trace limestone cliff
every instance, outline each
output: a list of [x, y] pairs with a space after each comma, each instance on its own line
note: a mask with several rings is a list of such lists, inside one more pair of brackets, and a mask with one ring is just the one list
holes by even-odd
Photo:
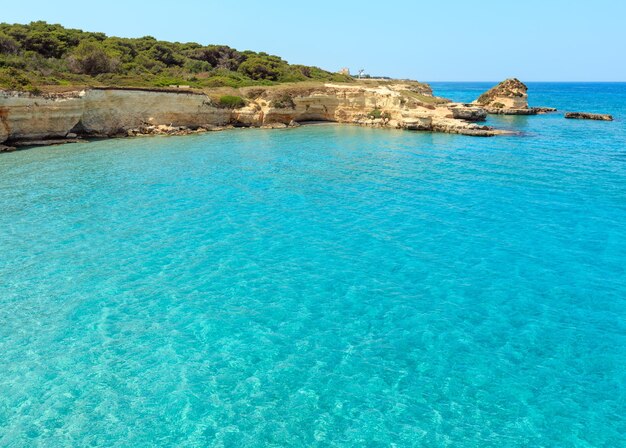
[[429, 89], [399, 82], [381, 85], [327, 84], [303, 87], [298, 86], [271, 88], [248, 88], [241, 91], [247, 102], [244, 107], [233, 109], [223, 108], [209, 94], [191, 91], [105, 88], [94, 88], [78, 92], [50, 95], [37, 95], [4, 91], [0, 91], [0, 143], [20, 142], [81, 136], [104, 136], [137, 135], [161, 125], [175, 128], [206, 129], [227, 125], [253, 127], [308, 121], [326, 121], [392, 128], [489, 136], [504, 132], [470, 122], [484, 119], [484, 110], [477, 108], [459, 108], [446, 100], [433, 97]]
[[35, 96], [27, 93], [5, 92], [0, 91], [0, 143], [6, 140], [33, 140], [49, 138], [63, 138], [80, 119], [83, 113], [83, 103], [80, 93], [74, 92], [69, 94], [49, 96]]

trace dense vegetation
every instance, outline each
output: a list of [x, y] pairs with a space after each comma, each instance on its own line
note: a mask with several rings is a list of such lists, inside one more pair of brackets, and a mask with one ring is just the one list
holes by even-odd
[[0, 88], [36, 91], [45, 86], [96, 85], [150, 87], [177, 85], [187, 85], [198, 88], [209, 87], [236, 87], [317, 80], [352, 81], [350, 76], [328, 72], [316, 67], [289, 64], [277, 56], [249, 51], [238, 51], [227, 46], [159, 41], [153, 37], [131, 38], [108, 37], [102, 33], [87, 32], [40, 21], [25, 25], [0, 23]]

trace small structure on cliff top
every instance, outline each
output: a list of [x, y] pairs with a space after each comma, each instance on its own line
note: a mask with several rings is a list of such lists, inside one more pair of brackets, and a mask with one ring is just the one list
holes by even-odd
[[345, 67], [339, 70], [339, 74], [346, 75], [350, 76], [350, 72], [349, 68]]

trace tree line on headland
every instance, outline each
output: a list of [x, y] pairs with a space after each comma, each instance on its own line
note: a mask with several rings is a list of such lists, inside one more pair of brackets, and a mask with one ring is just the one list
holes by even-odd
[[279, 57], [262, 52], [240, 51], [224, 45], [203, 45], [191, 42], [187, 43], [160, 41], [153, 37], [130, 38], [110, 37], [102, 33], [84, 31], [38, 21], [27, 25], [0, 23], [0, 88], [37, 92], [43, 86], [105, 85], [110, 86], [161, 87], [173, 85], [186, 85], [197, 88], [224, 87], [239, 87], [251, 85], [269, 85], [278, 83], [312, 81], [352, 81], [350, 76], [326, 71], [317, 67], [291, 64]]

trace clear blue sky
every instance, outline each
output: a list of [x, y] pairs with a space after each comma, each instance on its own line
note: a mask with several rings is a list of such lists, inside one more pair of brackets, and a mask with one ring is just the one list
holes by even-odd
[[25, 23], [35, 20], [44, 20], [70, 27], [127, 37], [150, 35], [165, 40], [226, 44], [241, 50], [248, 49], [276, 54], [291, 62], [318, 66], [333, 71], [345, 66], [354, 71], [363, 67], [371, 74], [410, 78], [428, 81], [495, 81], [514, 76], [526, 81], [626, 81], [626, 2], [619, 0], [541, 0], [510, 1], [422, 0], [371, 1], [335, 0], [298, 1], [246, 0], [233, 1], [197, 0], [140, 1], [2, 0], [0, 22]]

